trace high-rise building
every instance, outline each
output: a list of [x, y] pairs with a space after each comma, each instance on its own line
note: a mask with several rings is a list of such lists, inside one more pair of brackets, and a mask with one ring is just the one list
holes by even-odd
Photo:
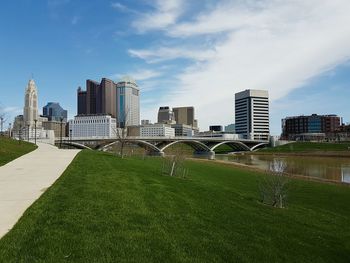
[[197, 128], [197, 120], [195, 120], [194, 107], [175, 107], [177, 108], [173, 108], [174, 118], [177, 124], [183, 124], [192, 126], [193, 128]]
[[110, 115], [98, 115], [94, 114], [94, 115], [75, 116], [74, 120], [69, 120], [69, 125], [70, 137], [75, 138], [77, 137], [82, 138], [86, 137], [89, 138], [93, 137], [116, 138], [117, 135], [116, 119], [111, 117]]
[[246, 90], [235, 94], [235, 129], [237, 134], [241, 134], [245, 139], [258, 140], [269, 140], [269, 104], [268, 91], [264, 90]]
[[56, 102], [48, 102], [48, 104], [47, 105], [43, 107], [43, 116], [48, 118], [49, 121], [61, 121], [61, 118], [65, 123], [67, 120], [67, 110], [65, 110]]
[[169, 106], [163, 106], [159, 108], [158, 113], [158, 123], [169, 123], [167, 124], [175, 123], [173, 111], [171, 110]]
[[87, 97], [87, 114], [95, 114], [102, 113], [102, 94], [101, 96], [100, 86], [98, 82], [89, 79], [86, 81]]
[[106, 78], [102, 78], [101, 83], [91, 80], [86, 80], [86, 91], [84, 91], [79, 87], [77, 91], [78, 109], [78, 116], [83, 115], [88, 115], [101, 114], [110, 115], [117, 120], [119, 127], [134, 125], [139, 125], [140, 121], [139, 96], [139, 90], [135, 80], [129, 77], [124, 77], [120, 82], [116, 83]]
[[80, 115], [86, 115], [87, 113], [87, 91], [83, 91], [80, 86], [77, 91], [77, 114]]
[[128, 76], [124, 76], [121, 81], [117, 83], [117, 112], [118, 116], [117, 119], [118, 123], [118, 127], [132, 126], [140, 124], [140, 105], [139, 90], [135, 80]]
[[25, 104], [23, 114], [24, 112], [23, 117], [24, 125], [30, 127], [30, 128], [34, 127], [36, 119], [37, 121], [39, 117], [38, 112], [38, 98], [37, 91], [35, 83], [33, 79], [29, 80], [29, 81], [25, 91]]
[[104, 114], [108, 114], [115, 118], [117, 115], [117, 92], [116, 83], [115, 83], [111, 80], [103, 77], [100, 85], [102, 102], [101, 103], [102, 113]]

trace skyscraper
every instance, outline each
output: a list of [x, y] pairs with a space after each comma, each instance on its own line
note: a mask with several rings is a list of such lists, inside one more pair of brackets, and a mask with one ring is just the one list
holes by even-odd
[[128, 76], [124, 76], [121, 81], [117, 83], [117, 112], [118, 116], [117, 119], [118, 123], [118, 127], [123, 127], [127, 126], [140, 125], [140, 105], [139, 90], [135, 80]]
[[158, 123], [171, 123], [169, 124], [175, 123], [174, 116], [173, 112], [172, 111], [169, 106], [163, 106], [159, 108], [158, 113]]
[[24, 125], [29, 126], [30, 128], [34, 127], [35, 121], [36, 119], [37, 121], [39, 117], [38, 112], [38, 98], [37, 91], [35, 83], [33, 79], [30, 79], [28, 83], [25, 93], [25, 104], [23, 114], [24, 112], [23, 117]]
[[269, 106], [268, 91], [264, 90], [246, 90], [235, 94], [235, 129], [237, 134], [241, 134], [245, 139], [260, 140], [269, 140]]
[[173, 108], [174, 117], [177, 124], [181, 124], [190, 125], [194, 128], [197, 128], [197, 120], [195, 120], [194, 113], [194, 107], [175, 107], [177, 108]]
[[65, 110], [61, 107], [59, 103], [55, 102], [50, 102], [45, 106], [43, 108], [43, 116], [48, 118], [49, 121], [60, 121], [61, 119], [62, 118], [65, 123], [67, 120], [67, 110]]
[[83, 91], [80, 86], [77, 91], [77, 114], [80, 115], [86, 115], [87, 113], [87, 91]]

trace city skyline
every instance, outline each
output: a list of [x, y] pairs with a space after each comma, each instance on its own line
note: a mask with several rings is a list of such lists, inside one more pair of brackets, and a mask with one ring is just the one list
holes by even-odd
[[[227, 125], [234, 122], [234, 94], [245, 89], [267, 89], [271, 97], [270, 114], [271, 134], [281, 134], [281, 119], [287, 116], [318, 114], [338, 114], [346, 122], [350, 122], [350, 110], [347, 106], [350, 82], [349, 46], [350, 42], [346, 15], [350, 8], [348, 1], [322, 1], [294, 2], [260, 1], [260, 4], [230, 1], [195, 1], [190, 4], [183, 1], [150, 1], [144, 4], [133, 1], [89, 1], [88, 5], [84, 1], [52, 0], [39, 3], [27, 0], [19, 3], [4, 3], [0, 12], [3, 20], [16, 25], [16, 32], [1, 22], [0, 31], [6, 37], [0, 44], [0, 52], [6, 64], [0, 73], [3, 90], [0, 102], [12, 121], [15, 115], [21, 114], [23, 106], [22, 94], [26, 84], [32, 73], [37, 84], [40, 110], [47, 102], [56, 101], [68, 110], [70, 120], [76, 113], [76, 88], [83, 85], [86, 79], [99, 79], [106, 77], [117, 81], [125, 74], [131, 75], [138, 82], [141, 94], [141, 119], [149, 119], [155, 123], [159, 106], [165, 105], [182, 106], [194, 106], [201, 130], [207, 130], [209, 125]], [[100, 19], [93, 18], [87, 14], [92, 11], [109, 14]], [[235, 13], [237, 21], [227, 16], [228, 11]], [[272, 20], [285, 26], [273, 26]], [[228, 18], [218, 20], [216, 15]], [[298, 13], [294, 18], [289, 14]], [[264, 24], [265, 28], [261, 28], [258, 24]], [[208, 24], [202, 17], [207, 17]]]

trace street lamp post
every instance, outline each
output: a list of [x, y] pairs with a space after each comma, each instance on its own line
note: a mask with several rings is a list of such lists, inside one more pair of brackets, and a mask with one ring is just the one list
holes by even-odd
[[63, 123], [63, 119], [61, 116], [60, 121], [60, 148], [62, 148], [62, 129]]
[[11, 137], [11, 123], [9, 123], [9, 135], [8, 133], [10, 139]]
[[3, 132], [3, 124], [4, 120], [3, 117], [0, 117], [1, 131], [1, 136]]
[[37, 130], [37, 119], [34, 120], [35, 126], [35, 145], [37, 145], [36, 141], [37, 135], [36, 131], [37, 132], [36, 128]]
[[27, 139], [29, 143], [29, 138], [30, 138], [29, 134], [29, 130], [30, 126], [31, 125], [27, 124]]
[[68, 130], [70, 131], [69, 136], [70, 134], [70, 144], [72, 141], [72, 129]]

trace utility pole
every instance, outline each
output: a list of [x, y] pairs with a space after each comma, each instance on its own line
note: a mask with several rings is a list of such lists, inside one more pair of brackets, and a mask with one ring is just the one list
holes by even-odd
[[9, 134], [8, 135], [10, 139], [11, 137], [11, 123], [9, 123]]
[[3, 132], [3, 121], [4, 123], [3, 117], [0, 117], [1, 131], [1, 136]]

